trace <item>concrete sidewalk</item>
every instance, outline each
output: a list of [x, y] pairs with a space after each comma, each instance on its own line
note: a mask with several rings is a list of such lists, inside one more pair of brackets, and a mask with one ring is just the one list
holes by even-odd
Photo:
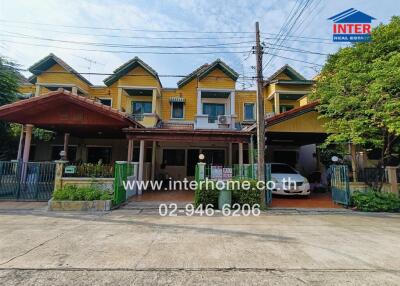
[[231, 283], [239, 284], [314, 285], [398, 285], [400, 278], [400, 216], [395, 214], [379, 215], [344, 213], [312, 214], [268, 214], [258, 217], [181, 217], [137, 216], [134, 210], [119, 210], [104, 214], [88, 214], [33, 212], [1, 212], [0, 217], [0, 283], [4, 285], [26, 284], [59, 285], [73, 284], [78, 285], [134, 284], [138, 285], [155, 284], [187, 285], [212, 283], [217, 285]]

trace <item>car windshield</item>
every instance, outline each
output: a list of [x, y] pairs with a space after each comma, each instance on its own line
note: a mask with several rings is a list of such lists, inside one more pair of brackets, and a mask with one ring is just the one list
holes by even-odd
[[272, 164], [271, 167], [271, 173], [275, 173], [292, 174], [297, 174], [298, 172], [288, 165], [282, 164]]

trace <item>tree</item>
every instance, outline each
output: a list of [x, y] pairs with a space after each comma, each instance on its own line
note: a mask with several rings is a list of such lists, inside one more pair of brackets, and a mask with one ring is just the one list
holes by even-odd
[[320, 103], [318, 109], [321, 118], [328, 119], [325, 128], [329, 134], [326, 144], [346, 144], [351, 143], [371, 149], [378, 149], [382, 151], [377, 168], [386, 166], [399, 144], [400, 128], [400, 17], [396, 16], [391, 19], [390, 23], [385, 25], [381, 24], [372, 30], [372, 42], [356, 43], [349, 47], [343, 48], [329, 57], [318, 78], [312, 98], [318, 99]]
[[[9, 104], [17, 99], [19, 82], [20, 78], [15, 64], [11, 62], [0, 56], [0, 106], [5, 104]], [[17, 152], [10, 148], [11, 147], [16, 145], [18, 141], [18, 138], [12, 130], [9, 123], [0, 121], [0, 160], [9, 159]]]

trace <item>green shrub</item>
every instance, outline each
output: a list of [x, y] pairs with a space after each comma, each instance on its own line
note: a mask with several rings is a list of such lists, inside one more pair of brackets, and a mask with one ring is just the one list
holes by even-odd
[[53, 194], [53, 200], [60, 201], [58, 200], [81, 201], [106, 200], [112, 199], [112, 195], [107, 192], [102, 191], [93, 187], [78, 187], [74, 185], [68, 185], [63, 188], [55, 190]]
[[393, 193], [372, 191], [368, 191], [366, 192], [354, 192], [351, 198], [352, 199], [352, 203], [357, 209], [361, 211], [372, 212], [400, 212], [400, 198]]
[[199, 205], [203, 205], [204, 207], [209, 204], [212, 204], [214, 208], [218, 208], [218, 198], [219, 192], [216, 188], [212, 189], [213, 188], [207, 188], [205, 184], [200, 185], [195, 191], [194, 203], [195, 207], [198, 207]]
[[[257, 181], [253, 180], [247, 180], [250, 184], [250, 189], [244, 189], [240, 188], [232, 190], [232, 204], [238, 203], [241, 206], [245, 204], [250, 204], [248, 205], [253, 206], [254, 204], [258, 204], [261, 205], [261, 191], [256, 188], [256, 185]], [[239, 182], [242, 184], [242, 181]]]
[[[234, 184], [229, 187], [232, 192], [232, 205], [236, 203], [241, 206], [244, 204], [248, 204], [252, 207], [255, 203], [261, 205], [261, 192], [256, 187], [256, 180], [247, 180], [250, 184], [250, 189], [245, 189], [241, 188], [243, 181], [239, 181], [239, 187], [237, 183]], [[212, 189], [211, 187], [207, 189], [205, 184], [201, 184], [201, 188], [196, 189], [195, 194], [194, 203], [197, 208], [200, 205], [206, 206], [208, 204], [212, 204], [216, 209], [218, 206], [218, 202], [219, 190], [216, 188]]]

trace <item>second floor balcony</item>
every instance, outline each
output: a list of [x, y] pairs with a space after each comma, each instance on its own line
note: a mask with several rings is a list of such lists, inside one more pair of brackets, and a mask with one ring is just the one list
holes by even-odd
[[198, 89], [197, 104], [197, 113], [195, 119], [195, 129], [234, 129], [236, 121], [235, 108], [235, 90], [218, 90]]

